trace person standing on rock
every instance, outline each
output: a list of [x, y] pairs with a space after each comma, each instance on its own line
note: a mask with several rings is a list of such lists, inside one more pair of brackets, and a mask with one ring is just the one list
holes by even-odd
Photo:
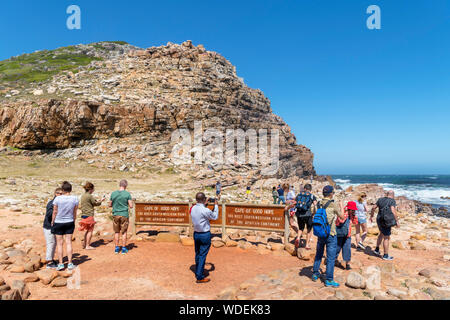
[[82, 213], [82, 219], [79, 223], [80, 227], [79, 231], [86, 231], [84, 237], [83, 248], [87, 250], [91, 250], [96, 249], [90, 246], [93, 232], [95, 224], [94, 215], [95, 212], [94, 207], [96, 206], [100, 206], [105, 199], [106, 198], [102, 198], [101, 201], [96, 201], [92, 195], [95, 189], [94, 185], [90, 182], [88, 182], [82, 187], [85, 189], [85, 193], [82, 196], [80, 202], [80, 206]]
[[388, 254], [391, 231], [392, 226], [399, 227], [396, 208], [396, 204], [394, 191], [391, 190], [387, 192], [387, 196], [382, 198], [378, 199], [375, 205], [371, 210], [371, 214], [370, 221], [373, 222], [373, 216], [375, 212], [376, 208], [378, 208], [377, 221], [378, 228], [380, 232], [379, 236], [378, 236], [376, 248], [374, 252], [376, 255], [381, 256], [380, 247], [381, 243], [383, 243], [384, 254], [382, 258], [384, 260], [393, 260], [394, 258]]
[[208, 254], [211, 244], [210, 220], [218, 220], [218, 202], [216, 198], [213, 212], [205, 206], [208, 201], [204, 193], [200, 192], [196, 194], [196, 203], [191, 210], [191, 216], [194, 229], [195, 257], [196, 268], [195, 269], [196, 283], [205, 283], [210, 281], [210, 279], [205, 277], [204, 272], [204, 268], [207, 254]]
[[338, 217], [342, 218], [344, 217], [338, 205], [333, 201], [334, 189], [332, 186], [328, 185], [323, 188], [323, 199], [318, 203], [317, 208], [313, 206], [313, 215], [318, 215], [318, 209], [324, 209], [326, 213], [327, 223], [330, 229], [327, 237], [323, 238], [318, 237], [315, 259], [314, 260], [312, 280], [317, 281], [320, 276], [319, 270], [325, 247], [326, 249], [326, 275], [325, 286], [330, 287], [339, 287], [339, 283], [334, 281], [334, 270], [337, 244], [336, 229], [336, 218]]
[[46, 260], [47, 264], [46, 269], [57, 269], [57, 264], [54, 259], [55, 249], [56, 251], [56, 239], [55, 235], [51, 233], [51, 228], [53, 213], [53, 203], [55, 198], [63, 194], [62, 188], [57, 188], [54, 193], [53, 199], [48, 202], [46, 208], [46, 214], [44, 219], [43, 228], [45, 238], [46, 242]]
[[52, 227], [52, 233], [56, 235], [59, 263], [56, 270], [59, 271], [64, 269], [63, 258], [63, 243], [65, 240], [68, 260], [68, 264], [67, 268], [71, 270], [75, 268], [72, 262], [72, 235], [75, 229], [75, 223], [79, 202], [77, 196], [71, 196], [72, 186], [68, 181], [64, 181], [61, 187], [63, 194], [55, 198], [52, 205], [54, 206], [51, 225]]
[[[358, 249], [359, 248], [363, 250], [365, 250], [364, 242], [367, 235], [367, 218], [366, 213], [368, 210], [366, 200], [367, 196], [366, 193], [361, 193], [356, 202], [357, 210], [355, 214], [356, 214], [358, 220], [358, 224], [356, 224], [355, 229], [355, 236]], [[362, 230], [362, 235], [361, 233]]]
[[[113, 228], [115, 235], [114, 234], [115, 250], [116, 254], [120, 253], [124, 254], [128, 253], [127, 244], [127, 232], [129, 224], [129, 209], [133, 209], [133, 203], [131, 195], [126, 189], [128, 185], [127, 180], [121, 180], [119, 184], [119, 190], [114, 191], [110, 197], [109, 207], [112, 207], [113, 221]], [[122, 242], [122, 247], [121, 249], [119, 239], [121, 238]]]
[[251, 193], [251, 189], [250, 185], [247, 185], [246, 190], [246, 198], [249, 199]]
[[282, 203], [284, 206], [286, 203], [284, 195], [284, 190], [281, 186], [280, 184], [277, 189], [278, 193], [278, 204]]
[[218, 180], [215, 186], [216, 190], [216, 197], [220, 200], [221, 195], [221, 191], [222, 187], [220, 180], [219, 182]]
[[277, 193], [276, 187], [273, 187], [272, 191], [273, 203], [273, 204], [277, 204], [278, 196], [278, 191]]
[[342, 250], [343, 261], [345, 261], [345, 267], [341, 266], [347, 270], [351, 270], [350, 262], [351, 260], [351, 228], [352, 224], [357, 224], [358, 220], [355, 214], [357, 207], [355, 202], [351, 201], [346, 204], [348, 205], [344, 207], [343, 203], [340, 203], [341, 211], [344, 216], [343, 218], [338, 217], [336, 220], [337, 247], [336, 252], [335, 265], [340, 265], [338, 258], [341, 251]]

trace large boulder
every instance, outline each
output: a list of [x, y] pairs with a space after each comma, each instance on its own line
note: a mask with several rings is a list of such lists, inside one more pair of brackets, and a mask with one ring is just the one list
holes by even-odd
[[57, 277], [58, 276], [58, 272], [56, 270], [48, 269], [44, 269], [42, 270], [36, 271], [35, 273], [39, 278], [43, 284], [47, 285], [51, 283], [51, 281]]
[[381, 289], [381, 270], [378, 266], [372, 265], [364, 269], [363, 273], [364, 277], [366, 280], [366, 289], [371, 290], [377, 290]]
[[348, 275], [345, 283], [348, 287], [356, 289], [362, 289], [366, 288], [366, 281], [364, 277], [360, 274], [356, 272], [350, 272]]

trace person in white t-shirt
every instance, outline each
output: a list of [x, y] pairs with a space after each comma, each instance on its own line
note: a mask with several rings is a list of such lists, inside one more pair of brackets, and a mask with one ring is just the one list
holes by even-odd
[[68, 269], [71, 270], [75, 268], [72, 262], [72, 237], [75, 227], [75, 223], [79, 202], [77, 196], [71, 196], [72, 186], [69, 182], [65, 181], [61, 187], [63, 194], [55, 198], [53, 202], [54, 207], [51, 226], [51, 231], [56, 237], [58, 255], [59, 263], [56, 270], [59, 271], [64, 269], [63, 258], [63, 242], [65, 239], [68, 261]]

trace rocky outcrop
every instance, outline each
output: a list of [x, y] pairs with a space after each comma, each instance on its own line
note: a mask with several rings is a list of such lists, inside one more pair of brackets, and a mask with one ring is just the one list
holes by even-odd
[[95, 61], [84, 67], [77, 74], [69, 73], [55, 76], [50, 82], [42, 84], [40, 96], [31, 96], [26, 100], [6, 100], [0, 108], [0, 146], [10, 146], [27, 149], [60, 149], [83, 145], [87, 141], [112, 137], [123, 137], [135, 134], [148, 136], [153, 141], [169, 141], [173, 131], [180, 128], [194, 129], [194, 121], [202, 121], [203, 128], [225, 129], [257, 129], [280, 130], [280, 166], [277, 177], [316, 175], [313, 165], [313, 155], [309, 149], [296, 143], [296, 137], [292, 134], [288, 125], [278, 116], [272, 113], [270, 102], [260, 90], [248, 88], [236, 74], [235, 67], [221, 55], [204, 49], [203, 45], [193, 46], [189, 40], [180, 45], [170, 43], [165, 46], [149, 48], [145, 50], [132, 50], [119, 56], [109, 57], [103, 61]]

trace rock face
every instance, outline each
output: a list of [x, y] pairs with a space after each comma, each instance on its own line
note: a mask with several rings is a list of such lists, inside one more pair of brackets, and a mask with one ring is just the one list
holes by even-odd
[[222, 56], [215, 52], [207, 51], [200, 45], [195, 47], [189, 40], [180, 45], [174, 44], [142, 50], [132, 50], [118, 56], [107, 57], [102, 61], [93, 61], [75, 74], [56, 75], [50, 81], [47, 92], [56, 92], [58, 96], [30, 95], [27, 99], [4, 101], [0, 107], [0, 146], [10, 146], [26, 149], [61, 149], [83, 145], [88, 140], [148, 134], [152, 141], [170, 141], [174, 130], [182, 128], [193, 130], [195, 121], [202, 121], [203, 129], [212, 128], [224, 131], [228, 129], [256, 129], [279, 130], [280, 164], [276, 177], [303, 176], [315, 175], [313, 164], [313, 155], [309, 149], [296, 143], [296, 137], [291, 133], [288, 125], [278, 116], [272, 113], [270, 102], [261, 91], [247, 87], [237, 75], [235, 67]]

